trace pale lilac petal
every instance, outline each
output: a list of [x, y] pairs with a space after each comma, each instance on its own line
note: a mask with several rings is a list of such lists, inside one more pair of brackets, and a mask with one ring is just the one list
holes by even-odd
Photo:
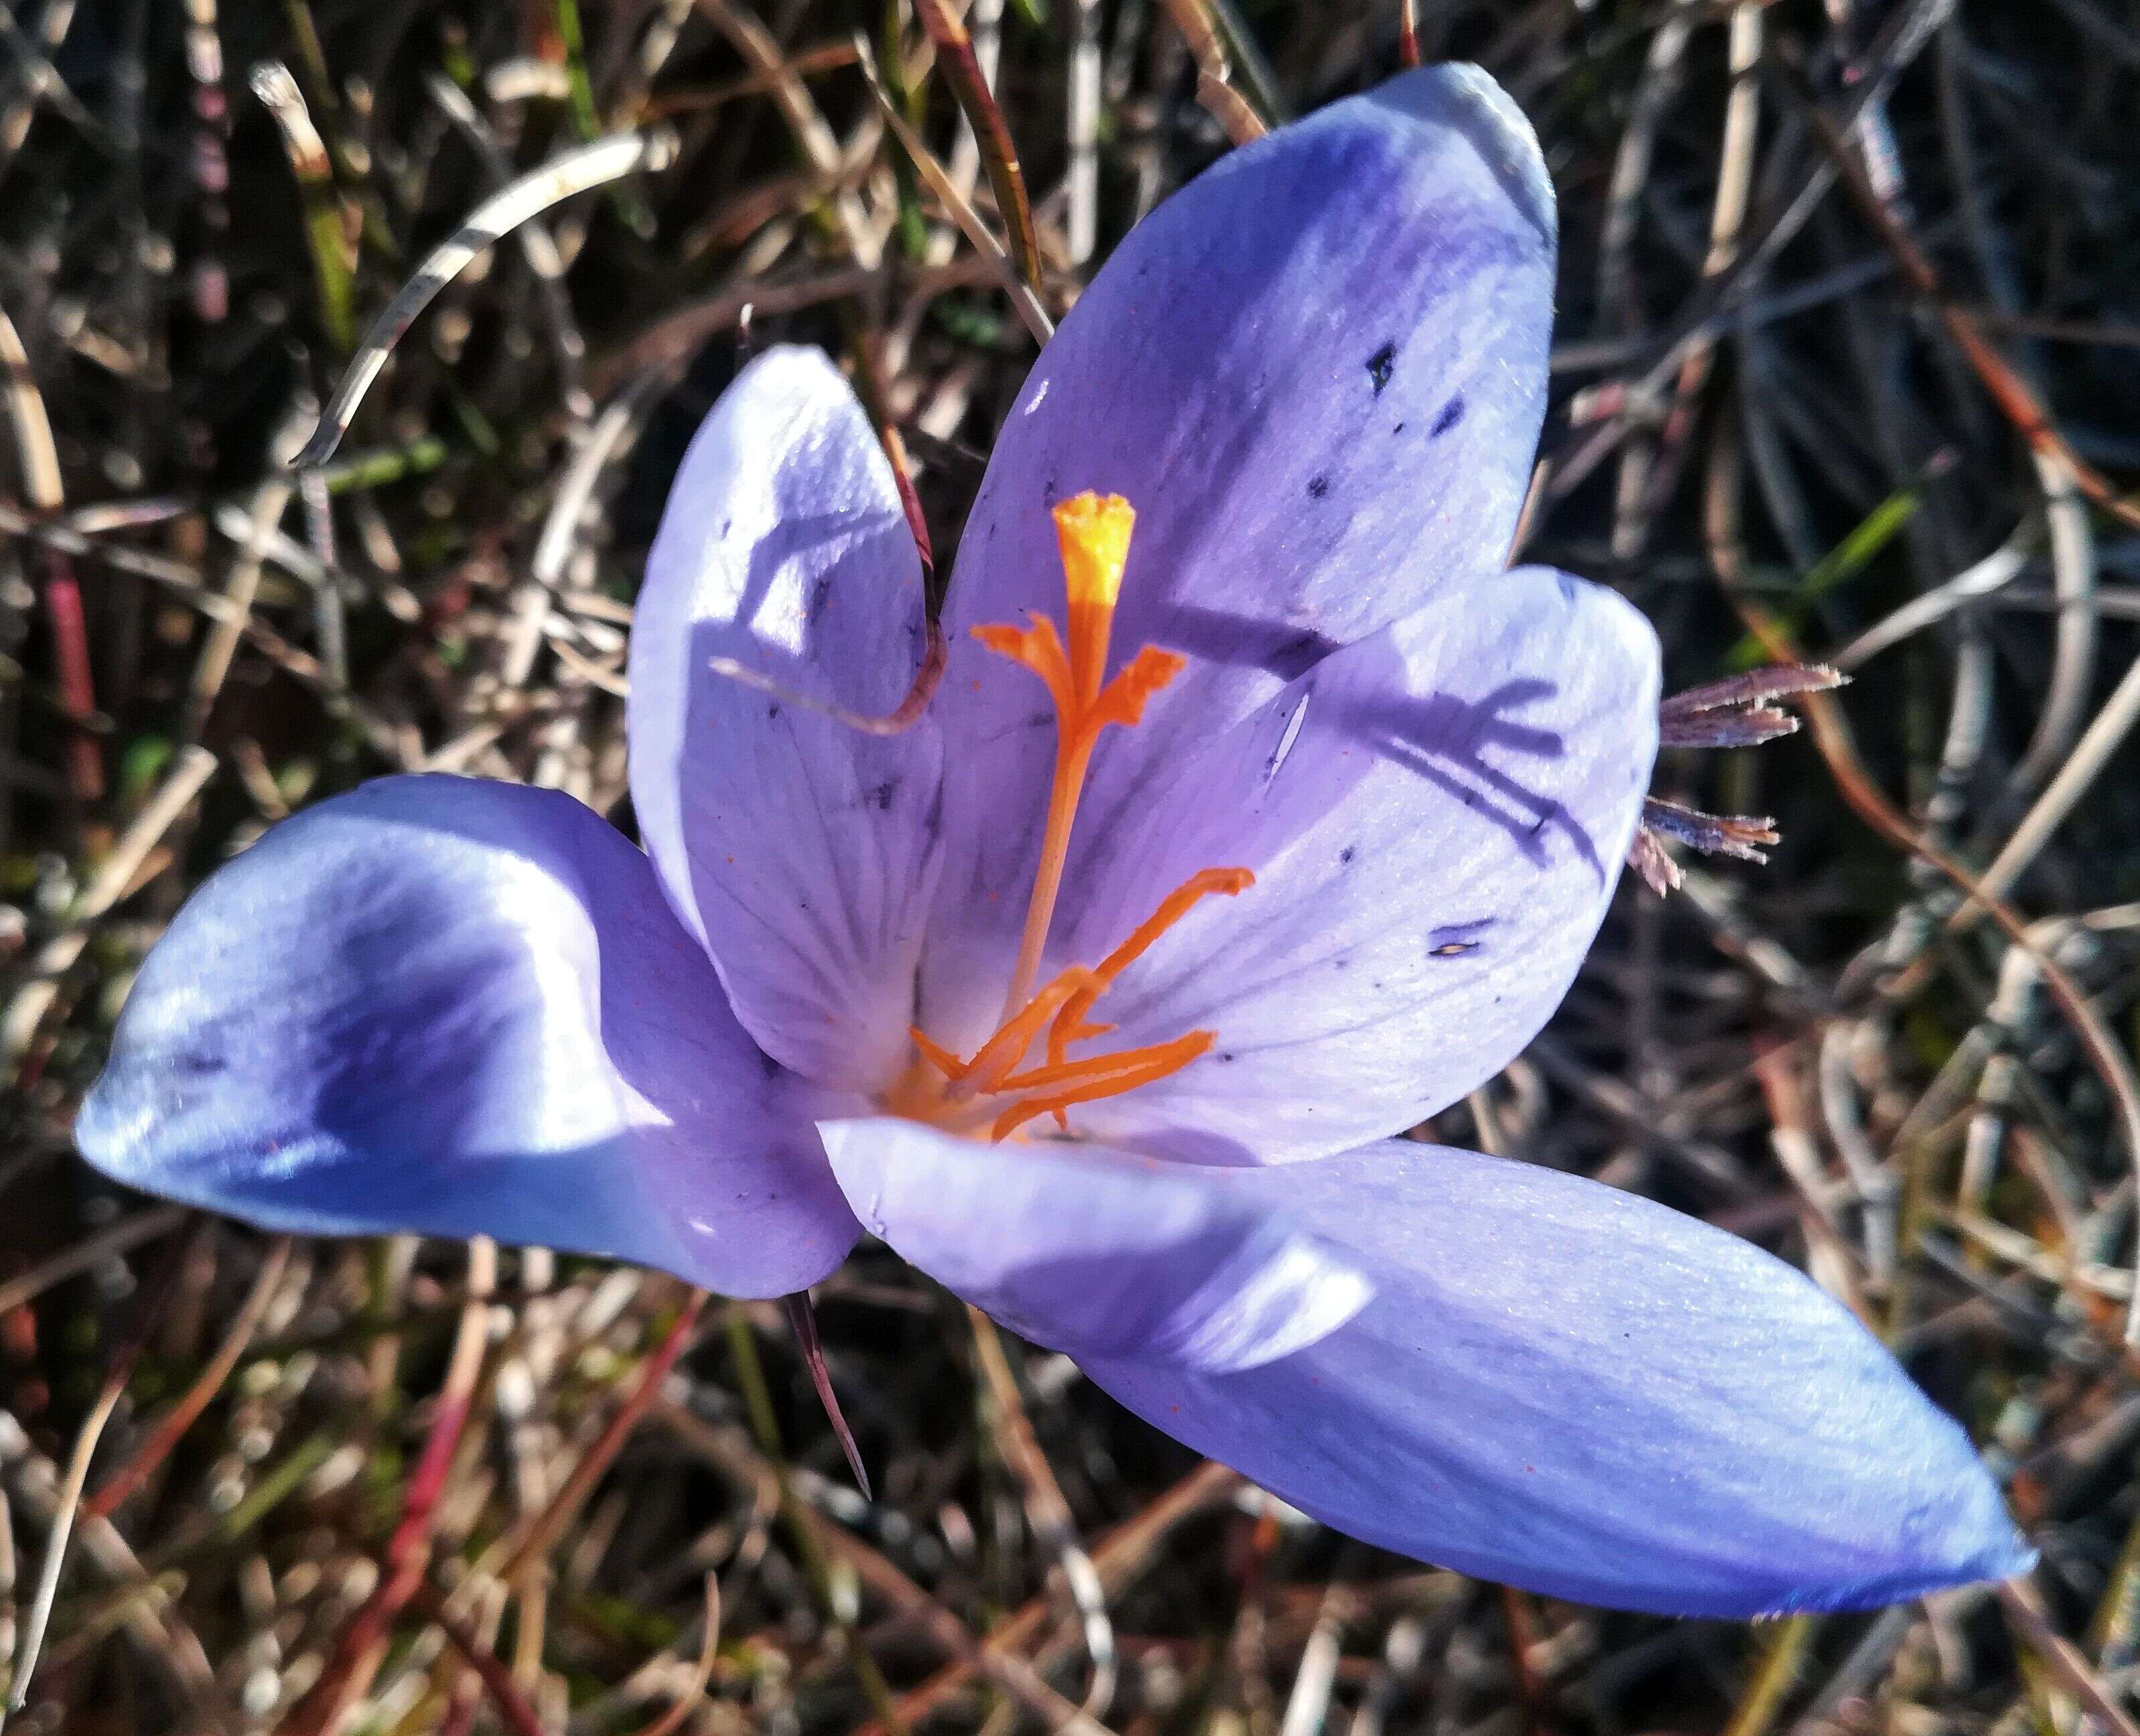
[[1853, 1317], [1796, 1272], [1745, 1243], [1653, 1204], [1575, 1177], [1453, 1150], [1396, 1142], [1279, 1170], [1215, 1171], [1246, 1198], [1286, 1213], [1366, 1273], [1377, 1294], [1352, 1322], [1297, 1354], [1243, 1373], [1191, 1372], [1164, 1356], [1080, 1356], [1093, 1379], [1146, 1419], [1339, 1530], [1404, 1554], [1553, 1596], [1673, 1614], [1740, 1617], [1799, 1609], [1865, 1607], [2026, 1570], [2031, 1559], [1962, 1431], [1933, 1407]]
[[852, 392], [821, 351], [789, 347], [769, 351], [744, 370], [699, 430], [672, 488], [635, 612], [630, 661], [631, 782], [639, 826], [675, 910], [709, 949], [739, 1017], [763, 1047], [785, 1064], [826, 1083], [868, 1091], [886, 1083], [905, 1056], [915, 968], [935, 867], [941, 748], [932, 720], [891, 738], [876, 736], [714, 674], [712, 660], [724, 657], [819, 700], [873, 715], [891, 712], [906, 694], [925, 652], [920, 564], [888, 462]]
[[852, 1209], [872, 1232], [960, 1296], [1039, 1342], [1081, 1356], [1132, 1356], [1181, 1371], [1223, 1372], [1255, 1366], [1315, 1341], [1357, 1315], [1372, 1293], [1358, 1273], [1269, 1206], [1223, 1188], [1217, 1172], [1061, 1142], [990, 1145], [954, 1136], [912, 1121], [881, 1118], [821, 1122], [825, 1149]]
[[1333, 647], [1371, 633], [1450, 582], [1505, 562], [1544, 406], [1556, 233], [1552, 190], [1528, 124], [1479, 69], [1450, 65], [1413, 71], [1231, 154], [1133, 228], [1063, 322], [1008, 416], [962, 542], [946, 612], [952, 660], [940, 710], [952, 756], [944, 910], [964, 938], [994, 921], [1014, 932], [1036, 843], [1053, 733], [1036, 682], [970, 641], [968, 628], [1038, 611], [1062, 618], [1062, 583], [1049, 506], [1084, 489], [1122, 493], [1139, 513], [1115, 635], [1117, 660], [1151, 642], [1188, 654], [1192, 665], [1096, 776], [1087, 807], [1110, 814], [1136, 758], [1173, 758]]
[[842, 1260], [857, 1233], [810, 1125], [838, 1101], [768, 1062], [734, 1020], [704, 954], [666, 907], [645, 856], [599, 817], [567, 796], [478, 780], [430, 777], [384, 779], [300, 814], [221, 870], [188, 903], [144, 964], [123, 1010], [109, 1061], [76, 1125], [79, 1145], [91, 1163], [125, 1183], [274, 1228], [315, 1233], [473, 1234], [626, 1258], [736, 1296], [786, 1294], [821, 1278]]
[[1096, 963], [1150, 915], [1164, 894], [1205, 866], [1249, 867], [1258, 881], [1236, 898], [1210, 897], [1123, 973], [1092, 1013], [1118, 1027], [1073, 1056], [1166, 1041], [1195, 1029], [1216, 1032], [1213, 1050], [1167, 1080], [1071, 1111], [1072, 1128], [1112, 1142], [1222, 1160], [1280, 1161], [1326, 1155], [1401, 1130], [1460, 1097], [1518, 1055], [1558, 1004], [1602, 921], [1632, 834], [1655, 752], [1658, 657], [1654, 634], [1639, 614], [1609, 591], [1545, 570], [1524, 568], [1448, 591], [1381, 633], [1338, 652], [1174, 767], [1151, 767], [1129, 819], [1112, 834], [1097, 824], [1075, 839], [1048, 968]]

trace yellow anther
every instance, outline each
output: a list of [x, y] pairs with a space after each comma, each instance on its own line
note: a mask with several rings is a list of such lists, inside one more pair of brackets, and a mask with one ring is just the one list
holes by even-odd
[[[1111, 634], [1136, 517], [1122, 497], [1084, 492], [1054, 507], [1067, 594], [1067, 635], [1047, 615], [1033, 612], [1024, 626], [989, 623], [971, 629], [981, 645], [1032, 671], [1046, 686], [1057, 713], [1056, 762], [1024, 928], [998, 1028], [971, 1057], [963, 1057], [913, 1029], [917, 1059], [886, 1100], [894, 1112], [1000, 1140], [1043, 1114], [1067, 1130], [1069, 1107], [1120, 1095], [1171, 1076], [1209, 1052], [1216, 1037], [1209, 1030], [1190, 1031], [1171, 1040], [1072, 1060], [1068, 1049], [1114, 1029], [1086, 1017], [1117, 977], [1208, 895], [1238, 895], [1254, 881], [1247, 868], [1209, 868], [1192, 875], [1095, 969], [1072, 966], [1033, 990], [1065, 869], [1072, 828], [1096, 746], [1105, 728], [1135, 728], [1150, 700], [1184, 669], [1181, 655], [1145, 645], [1108, 680]], [[1038, 1042], [1045, 1057], [1028, 1067], [1026, 1057]]]
[[1122, 498], [1087, 491], [1057, 504], [1053, 509], [1066, 577], [1068, 600], [1072, 607], [1087, 603], [1112, 609], [1118, 599], [1136, 516], [1131, 504]]

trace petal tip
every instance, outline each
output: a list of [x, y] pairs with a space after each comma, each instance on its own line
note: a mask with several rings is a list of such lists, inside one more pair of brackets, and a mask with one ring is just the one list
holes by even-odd
[[[1951, 1455], [1944, 1499], [1929, 1503], [1912, 1532], [1921, 1552], [1926, 1589], [2008, 1579], [2030, 1572], [2037, 1560], [2036, 1552], [2017, 1528], [1999, 1486], [1962, 1428], [1943, 1413], [1939, 1413]], [[1927, 1455], [1935, 1464], [1946, 1454]]]
[[1823, 1585], [1799, 1587], [1776, 1597], [1761, 1613], [1860, 1611], [1877, 1608], [1966, 1586], [2008, 1581], [2030, 1573], [2039, 1557], [2017, 1528], [1996, 1485], [1961, 1430], [1942, 1415], [1941, 1444], [1927, 1451], [1918, 1472], [1932, 1484], [1888, 1546], [1860, 1577]]
[[1624, 595], [1606, 585], [1549, 568], [1516, 568], [1509, 576], [1512, 580], [1517, 572], [1549, 572], [1568, 602], [1576, 608], [1594, 606], [1593, 629], [1609, 635], [1630, 660], [1631, 665], [1647, 677], [1654, 699], [1661, 685], [1661, 645], [1651, 618]]
[[763, 418], [773, 414], [786, 420], [807, 409], [852, 415], [866, 424], [866, 417], [847, 375], [827, 351], [812, 344], [783, 343], [770, 346], [753, 356], [741, 366], [705, 420], [710, 424], [724, 417]]
[[746, 361], [736, 374], [736, 385], [748, 379], [753, 381], [791, 380], [799, 381], [836, 380], [844, 385], [844, 377], [826, 351], [813, 344], [780, 343], [767, 346]]
[[146, 1167], [137, 1160], [141, 1138], [154, 1117], [145, 1110], [121, 1106], [113, 1065], [109, 1062], [81, 1104], [72, 1130], [76, 1150], [89, 1165], [111, 1180], [130, 1187], [148, 1189], [150, 1184], [145, 1178]]
[[157, 1087], [154, 1060], [136, 1053], [125, 1022], [121, 1021], [104, 1065], [80, 1104], [72, 1130], [76, 1150], [91, 1167], [115, 1182], [144, 1191], [167, 1194], [170, 1189], [169, 1166], [159, 1160], [156, 1134], [173, 1110], [169, 1091]]
[[1463, 132], [1503, 184], [1520, 211], [1549, 249], [1556, 245], [1558, 228], [1555, 193], [1535, 135], [1523, 110], [1486, 71], [1468, 62], [1449, 62], [1413, 69], [1385, 82], [1368, 95], [1369, 101], [1431, 125], [1450, 125]]
[[1971, 1465], [1942, 1524], [1926, 1532], [1926, 1590], [2011, 1579], [2030, 1573], [2039, 1558], [2037, 1552], [2015, 1524], [1995, 1483], [1978, 1462]]
[[[1763, 1619], [1803, 1613], [1842, 1614], [1873, 1611], [1974, 1585], [1998, 1583], [2026, 1577], [2036, 1567], [2039, 1555], [2015, 1534], [1980, 1553], [1838, 1586], [1827, 1586], [1783, 1596], [1755, 1611], [1725, 1611], [1725, 1616]], [[1698, 1611], [1687, 1612], [1703, 1616], [1711, 1611]]]

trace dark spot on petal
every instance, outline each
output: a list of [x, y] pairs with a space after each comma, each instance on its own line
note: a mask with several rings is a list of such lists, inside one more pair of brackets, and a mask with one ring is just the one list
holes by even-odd
[[896, 777], [886, 780], [867, 791], [866, 798], [869, 802], [881, 811], [888, 812], [901, 781]]
[[1430, 429], [1430, 439], [1438, 439], [1455, 428], [1462, 419], [1467, 408], [1463, 395], [1460, 393], [1453, 395], [1438, 413]]
[[1350, 864], [1354, 859], [1357, 853], [1356, 846], [1349, 845], [1342, 848], [1338, 855], [1341, 864]]
[[1401, 434], [1405, 429], [1407, 424], [1405, 420], [1399, 420], [1392, 426], [1392, 434]]
[[1321, 499], [1328, 494], [1330, 486], [1329, 479], [1327, 475], [1318, 475], [1311, 478], [1307, 486], [1308, 493], [1311, 498]]
[[1392, 341], [1384, 343], [1367, 361], [1366, 365], [1371, 377], [1374, 393], [1377, 397], [1387, 388], [1392, 376], [1396, 345]]
[[1478, 949], [1484, 934], [1494, 925], [1494, 918], [1485, 918], [1436, 927], [1426, 937], [1427, 952], [1431, 958], [1447, 959], [1460, 957]]
[[779, 718], [783, 709], [779, 701], [774, 700], [768, 703], [767, 715], [769, 720]]

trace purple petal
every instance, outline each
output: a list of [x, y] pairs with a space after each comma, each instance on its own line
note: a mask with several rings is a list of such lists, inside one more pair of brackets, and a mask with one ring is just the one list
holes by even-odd
[[1164, 1356], [1080, 1357], [1095, 1380], [1148, 1420], [1340, 1530], [1405, 1554], [1553, 1596], [1672, 1614], [1739, 1617], [1799, 1609], [1870, 1606], [2027, 1569], [2031, 1560], [1963, 1432], [1931, 1405], [1855, 1318], [1793, 1269], [1739, 1239], [1634, 1196], [1542, 1169], [1433, 1147], [1395, 1142], [1279, 1170], [1217, 1171], [1246, 1198], [1284, 1210], [1369, 1277], [1377, 1294], [1353, 1322], [1300, 1352], [1245, 1373], [1193, 1373]]
[[76, 1125], [80, 1149], [94, 1165], [128, 1184], [277, 1228], [307, 1233], [474, 1235], [620, 1256], [736, 1296], [779, 1295], [811, 1284], [839, 1263], [857, 1234], [809, 1123], [837, 1101], [768, 1062], [734, 1020], [704, 955], [666, 907], [645, 856], [592, 812], [564, 795], [475, 780], [429, 777], [382, 779], [292, 818], [214, 875], [188, 904], [143, 965], [120, 1018], [110, 1060]]
[[1411, 1126], [1498, 1072], [1527, 1044], [1560, 1002], [1603, 918], [1632, 836], [1655, 750], [1658, 657], [1654, 634], [1639, 614], [1609, 591], [1544, 569], [1520, 569], [1446, 591], [1387, 630], [1335, 654], [1176, 765], [1148, 764], [1117, 829], [1093, 825], [1075, 841], [1048, 965], [1097, 963], [1151, 914], [1163, 895], [1204, 866], [1246, 866], [1258, 881], [1236, 898], [1210, 897], [1124, 973], [1092, 1013], [1118, 1027], [1084, 1053], [1161, 1042], [1195, 1029], [1216, 1032], [1213, 1050], [1170, 1078], [1071, 1111], [1074, 1129], [1118, 1144], [1229, 1160], [1278, 1161], [1328, 1155]]
[[1178, 1371], [1221, 1373], [1259, 1366], [1313, 1342], [1357, 1315], [1372, 1293], [1356, 1270], [1260, 1202], [1228, 1191], [1216, 1172], [1064, 1143], [986, 1145], [906, 1120], [881, 1118], [820, 1123], [826, 1150], [852, 1209], [872, 1232], [955, 1292], [1037, 1341], [1081, 1356], [1136, 1356]]
[[935, 722], [880, 738], [713, 673], [712, 660], [725, 657], [817, 700], [876, 715], [897, 706], [921, 661], [925, 633], [920, 562], [888, 462], [851, 390], [821, 351], [791, 347], [770, 351], [746, 367], [699, 429], [673, 486], [636, 610], [630, 663], [631, 783], [640, 826], [675, 910], [710, 950], [738, 1016], [763, 1047], [788, 1066], [826, 1083], [867, 1091], [887, 1082], [906, 1055], [914, 974], [935, 869], [941, 750]]
[[[971, 642], [970, 625], [1063, 611], [1050, 504], [1086, 488], [1126, 495], [1139, 513], [1113, 643], [1117, 661], [1150, 642], [1189, 655], [1191, 667], [1148, 713], [1139, 750], [1171, 757], [1336, 646], [1372, 633], [1449, 581], [1497, 568], [1505, 561], [1543, 414], [1554, 265], [1553, 196], [1529, 125], [1478, 68], [1448, 65], [1411, 72], [1232, 154], [1132, 229], [1048, 345], [1005, 424], [963, 540], [946, 615], [952, 658], [940, 712], [954, 757], [945, 905], [955, 913], [993, 897], [1014, 906], [1028, 882], [1040, 817], [1025, 802], [1046, 787], [1053, 729], [1033, 679]], [[1104, 814], [1117, 799], [1116, 774], [1101, 767], [1087, 806]]]

